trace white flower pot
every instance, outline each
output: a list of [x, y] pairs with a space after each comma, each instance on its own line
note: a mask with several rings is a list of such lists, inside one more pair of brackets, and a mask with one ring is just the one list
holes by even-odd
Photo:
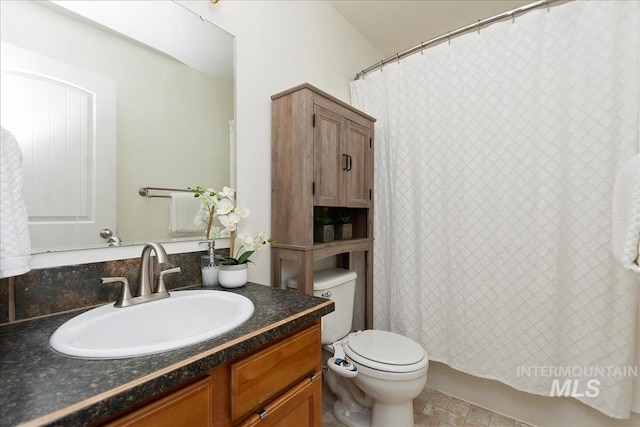
[[236, 288], [244, 286], [248, 280], [248, 266], [245, 262], [245, 264], [231, 265], [222, 265], [218, 266], [219, 272], [218, 279], [220, 286], [227, 288]]

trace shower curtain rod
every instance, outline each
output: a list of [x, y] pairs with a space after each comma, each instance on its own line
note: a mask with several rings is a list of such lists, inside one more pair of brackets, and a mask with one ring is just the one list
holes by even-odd
[[397, 53], [393, 56], [387, 58], [367, 68], [356, 74], [354, 80], [357, 80], [362, 77], [371, 72], [382, 68], [387, 64], [394, 61], [398, 61], [403, 58], [423, 50], [426, 48], [447, 40], [450, 42], [451, 38], [472, 31], [479, 31], [484, 26], [511, 17], [515, 20], [517, 14], [525, 12], [544, 6], [549, 7], [551, 4], [563, 0], [540, 0], [518, 8], [515, 8], [510, 11], [501, 13], [485, 19], [479, 20], [475, 23], [462, 27], [419, 44], [404, 51]]

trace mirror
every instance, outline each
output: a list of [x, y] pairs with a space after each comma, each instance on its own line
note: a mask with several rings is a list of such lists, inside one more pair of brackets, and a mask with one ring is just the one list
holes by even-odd
[[[2, 125], [16, 136], [24, 154], [25, 190], [33, 252], [107, 247], [108, 237], [100, 236], [100, 230], [109, 229], [124, 245], [198, 239], [203, 233], [170, 233], [169, 228], [169, 190], [151, 190], [149, 194], [162, 197], [142, 197], [138, 189], [145, 187], [184, 189], [198, 185], [220, 188], [225, 185], [235, 185], [234, 112], [234, 37], [180, 5], [169, 1], [55, 1], [5, 2], [1, 4], [2, 74]], [[44, 99], [42, 106], [24, 99]], [[24, 117], [39, 117], [26, 125]], [[13, 98], [5, 98], [4, 93], [13, 93]]]

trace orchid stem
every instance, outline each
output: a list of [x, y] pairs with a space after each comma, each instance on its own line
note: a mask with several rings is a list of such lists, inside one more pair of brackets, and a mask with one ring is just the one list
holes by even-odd
[[210, 213], [206, 231], [206, 239], [208, 240], [210, 237], [210, 232], [212, 227], [214, 215], [215, 215], [215, 211], [212, 209], [210, 209]]
[[229, 251], [230, 257], [234, 258], [234, 250], [236, 234], [236, 232], [235, 230], [230, 232], [230, 249]]

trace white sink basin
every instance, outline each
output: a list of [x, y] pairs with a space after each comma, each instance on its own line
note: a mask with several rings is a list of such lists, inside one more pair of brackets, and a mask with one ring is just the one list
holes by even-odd
[[51, 347], [58, 352], [69, 356], [96, 359], [112, 359], [138, 356], [166, 351], [194, 344], [217, 336], [236, 328], [250, 318], [254, 311], [254, 304], [246, 297], [228, 292], [208, 290], [186, 290], [174, 292], [168, 298], [123, 308], [116, 308], [111, 304], [92, 309], [71, 319], [58, 328], [50, 338]]

